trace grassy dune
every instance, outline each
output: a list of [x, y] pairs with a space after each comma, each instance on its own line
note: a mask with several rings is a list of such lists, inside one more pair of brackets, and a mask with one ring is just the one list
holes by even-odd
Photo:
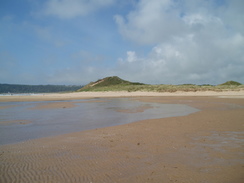
[[112, 77], [109, 77], [93, 82], [90, 83], [84, 87], [78, 90], [79, 92], [84, 91], [126, 91], [131, 92], [138, 91], [159, 92], [174, 92], [181, 91], [186, 92], [207, 91], [214, 91], [218, 92], [225, 91], [237, 91], [244, 90], [244, 86], [240, 83], [232, 81], [229, 81], [225, 83], [218, 85], [196, 85], [192, 84], [174, 85], [167, 85], [163, 84], [157, 85], [152, 85], [139, 83], [131, 82], [123, 80], [116, 76]]
[[111, 86], [108, 86], [98, 87], [90, 89], [80, 90], [78, 91], [126, 91], [130, 92], [139, 91], [143, 91], [162, 92], [173, 92], [182, 91], [187, 92], [206, 91], [214, 91], [218, 92], [225, 91], [239, 91], [244, 89], [244, 85], [235, 86], [237, 85], [226, 86], [216, 85], [218, 86], [191, 85], [115, 85]]

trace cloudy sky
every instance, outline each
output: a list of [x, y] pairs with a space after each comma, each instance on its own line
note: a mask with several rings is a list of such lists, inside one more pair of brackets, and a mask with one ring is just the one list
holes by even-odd
[[199, 84], [219, 84], [229, 80], [235, 80], [244, 84], [244, 0], [238, 0], [17, 0], [0, 0], [0, 83], [23, 84], [84, 84], [104, 77], [116, 75], [126, 80], [155, 84], [182, 84], [186, 83]]

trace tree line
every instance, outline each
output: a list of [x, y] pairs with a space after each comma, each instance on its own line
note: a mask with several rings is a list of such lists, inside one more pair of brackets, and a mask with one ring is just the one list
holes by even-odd
[[82, 86], [74, 85], [29, 85], [11, 84], [0, 84], [0, 93], [47, 93], [62, 92], [75, 91], [81, 88], [82, 88]]

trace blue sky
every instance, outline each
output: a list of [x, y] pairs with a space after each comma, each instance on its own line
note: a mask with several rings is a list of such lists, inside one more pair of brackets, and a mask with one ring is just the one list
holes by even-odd
[[84, 84], [104, 77], [116, 75], [127, 80], [155, 84], [181, 84], [185, 83], [202, 84], [219, 84], [231, 79], [244, 84], [244, 1], [240, 0], [125, 0], [46, 0], [0, 0], [0, 83], [25, 84]]

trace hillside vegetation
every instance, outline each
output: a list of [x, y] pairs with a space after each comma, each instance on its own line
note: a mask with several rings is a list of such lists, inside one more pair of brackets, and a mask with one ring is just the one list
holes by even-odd
[[207, 91], [219, 91], [217, 92], [233, 90], [234, 91], [244, 90], [244, 85], [240, 84], [241, 85], [237, 85], [238, 82], [233, 82], [235, 81], [228, 82], [218, 85], [196, 85], [192, 84], [174, 85], [167, 85], [163, 84], [157, 85], [152, 85], [134, 82], [132, 82], [126, 81], [116, 76], [112, 76], [114, 77], [107, 77], [103, 79], [100, 79], [95, 82], [92, 82], [82, 88], [76, 91], [79, 91], [77, 92], [86, 91], [126, 91], [130, 92], [137, 91], [142, 91], [163, 92], [171, 92], [182, 91], [186, 92]]
[[83, 86], [70, 85], [72, 86], [60, 85], [28, 85], [10, 84], [0, 84], [0, 93], [45, 93], [62, 92], [66, 92], [75, 91], [82, 87]]
[[77, 91], [120, 91], [125, 89], [126, 88], [133, 86], [137, 86], [144, 85], [143, 83], [134, 82], [130, 82], [122, 79], [116, 76], [111, 76], [113, 77], [108, 77], [101, 79], [100, 79], [95, 82], [91, 82], [87, 85], [86, 85], [82, 88]]
[[228, 81], [220, 85], [226, 85], [230, 86], [237, 85], [243, 85], [241, 83], [234, 81]]

